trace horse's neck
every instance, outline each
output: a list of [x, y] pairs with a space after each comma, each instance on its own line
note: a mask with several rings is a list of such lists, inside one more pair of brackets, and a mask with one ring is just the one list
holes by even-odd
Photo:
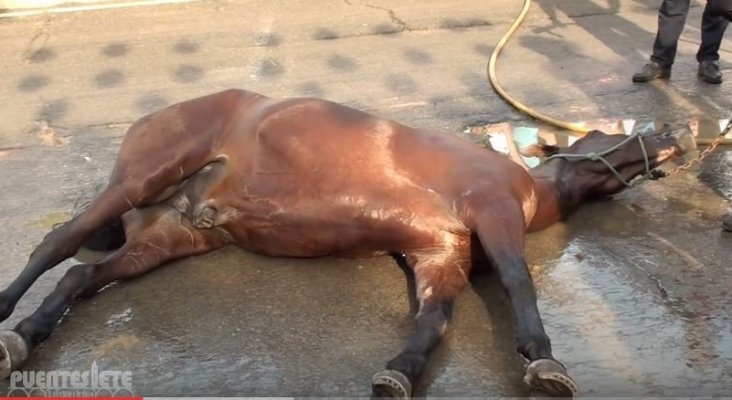
[[571, 188], [567, 184], [554, 174], [532, 173], [535, 182], [534, 189], [537, 199], [537, 210], [528, 227], [528, 232], [540, 231], [557, 222], [572, 212], [579, 206], [581, 197], [578, 193], [574, 193]]

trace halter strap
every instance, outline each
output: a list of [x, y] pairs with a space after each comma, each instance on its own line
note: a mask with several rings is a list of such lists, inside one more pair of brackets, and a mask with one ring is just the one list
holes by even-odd
[[[584, 154], [557, 153], [547, 157], [547, 160], [557, 158], [572, 159], [585, 159], [593, 161], [599, 161], [606, 165], [608, 168], [615, 176], [619, 180], [627, 187], [631, 187], [638, 183], [634, 183], [648, 178], [653, 179], [656, 174], [651, 170], [649, 157], [640, 133], [634, 133], [619, 143], [601, 152], [592, 152]], [[644, 159], [645, 165], [645, 173], [637, 180], [633, 182], [629, 182], [622, 177], [615, 167], [612, 166], [605, 158], [605, 156], [617, 150], [634, 139], [638, 139]]]

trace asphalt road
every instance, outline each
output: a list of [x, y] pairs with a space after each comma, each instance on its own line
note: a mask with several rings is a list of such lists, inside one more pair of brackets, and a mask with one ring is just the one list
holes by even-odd
[[[485, 80], [485, 62], [495, 43], [519, 10], [518, 1], [329, 1], [217, 1], [0, 20], [0, 255], [0, 284], [6, 284], [18, 274], [33, 247], [54, 224], [68, 218], [74, 204], [105, 180], [126, 127], [137, 118], [168, 104], [231, 87], [245, 88], [273, 96], [315, 95], [348, 104], [412, 125], [461, 133], [466, 126], [507, 121], [519, 126], [532, 124], [497, 98]], [[411, 328], [402, 274], [390, 259], [356, 261], [271, 259], [231, 249], [177, 262], [135, 281], [115, 286], [73, 308], [51, 338], [29, 359], [26, 370], [86, 370], [96, 360], [100, 369], [132, 371], [135, 393], [150, 396], [366, 396], [371, 375], [399, 350]], [[721, 233], [718, 222], [732, 195], [732, 152], [724, 148], [689, 173], [636, 187], [612, 201], [587, 205], [567, 221], [528, 238], [528, 253], [544, 319], [557, 357], [564, 362], [586, 396], [732, 396], [732, 258], [729, 253], [732, 235]], [[572, 120], [631, 118], [686, 123], [690, 118], [717, 119], [730, 114], [732, 82], [713, 87], [697, 81], [694, 55], [699, 42], [700, 7], [693, 7], [669, 84], [632, 85], [629, 75], [647, 59], [655, 30], [657, 1], [555, 1], [537, 1], [528, 20], [501, 60], [498, 75], [513, 95], [550, 114]], [[510, 310], [494, 276], [482, 275], [458, 301], [451, 330], [433, 358], [416, 394], [432, 396], [523, 396], [522, 360], [515, 354]], [[33, 310], [72, 262], [68, 261], [44, 275], [0, 327], [8, 329]], [[725, 40], [721, 56], [726, 71], [732, 44]]]

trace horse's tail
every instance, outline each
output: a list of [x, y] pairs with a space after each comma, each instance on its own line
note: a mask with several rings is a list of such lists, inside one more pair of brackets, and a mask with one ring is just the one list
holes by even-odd
[[120, 218], [112, 223], [101, 228], [93, 233], [81, 246], [83, 249], [98, 252], [108, 252], [119, 249], [124, 244], [126, 239], [123, 225]]

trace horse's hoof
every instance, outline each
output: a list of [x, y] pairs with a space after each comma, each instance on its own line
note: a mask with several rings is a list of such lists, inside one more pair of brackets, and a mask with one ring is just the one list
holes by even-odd
[[19, 334], [14, 331], [4, 330], [6, 331], [0, 331], [0, 380], [4, 380], [8, 378], [12, 372], [12, 371], [17, 369], [27, 360], [29, 352], [28, 347], [24, 339]]
[[386, 397], [402, 399], [410, 399], [412, 392], [412, 387], [408, 378], [402, 373], [396, 370], [384, 370], [374, 375], [372, 379], [372, 397], [377, 398], [381, 398]]
[[569, 377], [565, 368], [562, 364], [555, 360], [549, 359], [541, 359], [531, 362], [527, 368], [524, 378], [525, 383], [533, 389], [554, 397], [575, 397], [579, 392], [577, 384]]

